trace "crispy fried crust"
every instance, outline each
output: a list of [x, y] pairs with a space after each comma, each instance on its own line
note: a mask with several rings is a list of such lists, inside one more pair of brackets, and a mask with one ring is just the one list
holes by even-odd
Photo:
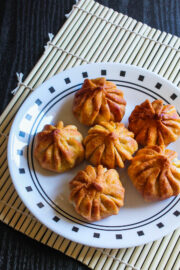
[[132, 160], [132, 155], [138, 148], [137, 142], [134, 139], [134, 134], [127, 129], [125, 127], [123, 123], [119, 123], [111, 121], [109, 122], [102, 122], [98, 125], [96, 125], [89, 130], [88, 133], [83, 142], [85, 146], [85, 156], [94, 166], [101, 164], [109, 168], [114, 168], [117, 166], [124, 167], [124, 160]]
[[137, 189], [142, 195], [146, 201], [158, 201], [166, 199], [172, 196], [177, 196], [180, 192], [180, 161], [172, 162], [177, 156], [177, 152], [167, 149], [163, 146], [148, 146], [138, 151], [134, 158], [133, 157], [132, 162], [128, 169], [128, 173], [134, 185]]
[[93, 167], [89, 165], [83, 170], [78, 172], [78, 173], [70, 183], [70, 201], [74, 204], [76, 212], [89, 221], [96, 221], [100, 220], [109, 216], [118, 214], [121, 206], [122, 208], [124, 201], [124, 189], [120, 181], [119, 176], [116, 170], [112, 169], [108, 170], [101, 165], [97, 167]]
[[129, 130], [135, 133], [135, 138], [137, 142], [144, 146], [149, 145], [166, 145], [166, 146], [172, 142], [177, 140], [177, 139], [180, 134], [180, 118], [177, 113], [175, 107], [171, 105], [163, 105], [163, 100], [156, 100], [151, 103], [147, 100], [141, 104], [135, 107], [129, 118]]
[[77, 164], [81, 162], [84, 158], [84, 149], [82, 143], [82, 136], [74, 125], [67, 125], [65, 128], [62, 121], [60, 121], [57, 126], [47, 125], [44, 127], [43, 131], [37, 134], [36, 136], [34, 153], [35, 157], [43, 168], [47, 169], [52, 171], [61, 173], [72, 168]]
[[102, 121], [111, 121], [109, 120], [117, 121], [121, 121], [124, 115], [125, 111], [126, 102], [123, 97], [123, 92], [117, 88], [115, 84], [105, 80], [107, 79], [103, 78], [98, 78], [90, 80], [91, 79], [86, 79], [82, 87], [75, 95], [73, 105], [73, 112], [76, 118], [82, 123], [89, 126], [99, 123]]

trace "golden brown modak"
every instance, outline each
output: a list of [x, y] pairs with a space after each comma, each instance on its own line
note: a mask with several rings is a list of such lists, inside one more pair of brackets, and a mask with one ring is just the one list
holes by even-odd
[[135, 138], [139, 144], [144, 146], [149, 145], [167, 145], [176, 140], [180, 134], [180, 118], [177, 113], [175, 107], [172, 105], [163, 105], [163, 100], [156, 100], [151, 103], [148, 99], [146, 101], [139, 105], [135, 107], [129, 118], [129, 130], [135, 133]]
[[132, 160], [132, 154], [138, 149], [138, 145], [134, 138], [134, 134], [127, 129], [125, 127], [123, 123], [120, 123], [111, 121], [109, 122], [102, 122], [98, 125], [96, 125], [89, 130], [88, 133], [83, 142], [85, 146], [85, 156], [92, 164], [96, 166], [96, 165], [101, 164], [109, 168], [114, 168], [117, 166], [124, 167], [124, 160]]
[[70, 169], [81, 162], [84, 158], [84, 149], [82, 143], [82, 136], [74, 125], [69, 125], [65, 126], [61, 120], [56, 126], [50, 125], [45, 126], [42, 132], [38, 133], [36, 136], [34, 154], [36, 158], [39, 162], [42, 167], [49, 170], [60, 173]]
[[100, 220], [109, 216], [118, 214], [121, 206], [122, 208], [124, 201], [124, 189], [120, 181], [119, 176], [116, 170], [112, 169], [108, 170], [101, 165], [97, 167], [93, 167], [89, 165], [85, 169], [78, 172], [74, 179], [70, 183], [70, 200], [73, 204], [75, 208], [76, 212], [89, 221], [96, 221]]
[[157, 201], [166, 199], [172, 196], [177, 196], [180, 192], [180, 161], [173, 161], [177, 156], [176, 152], [165, 148], [164, 146], [159, 146], [155, 145], [153, 146], [148, 146], [138, 151], [133, 159], [131, 164], [128, 169], [128, 173], [134, 185], [137, 189], [142, 195], [146, 201]]
[[99, 123], [102, 121], [111, 121], [109, 120], [117, 121], [121, 121], [124, 115], [125, 111], [126, 102], [123, 96], [123, 92], [117, 88], [115, 84], [106, 80], [103, 76], [102, 78], [91, 79], [86, 79], [81, 89], [75, 94], [73, 106], [73, 112], [76, 118], [82, 123], [89, 126]]

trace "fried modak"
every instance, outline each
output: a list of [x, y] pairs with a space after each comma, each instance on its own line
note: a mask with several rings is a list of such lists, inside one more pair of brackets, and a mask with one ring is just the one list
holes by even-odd
[[90, 161], [94, 166], [101, 164], [109, 168], [115, 168], [116, 166], [120, 167], [124, 167], [124, 160], [131, 160], [133, 154], [138, 148], [138, 144], [134, 138], [134, 134], [127, 129], [125, 127], [123, 123], [120, 123], [111, 121], [109, 122], [101, 122], [101, 124], [95, 126], [89, 129], [88, 134], [85, 138], [83, 142], [85, 146], [85, 155], [86, 159]]
[[128, 173], [133, 183], [136, 188], [142, 195], [146, 201], [158, 201], [166, 199], [172, 196], [177, 196], [180, 192], [180, 161], [175, 161], [177, 154], [176, 152], [165, 148], [164, 146], [159, 146], [155, 145], [153, 146], [148, 146], [138, 151], [133, 159], [131, 164], [128, 169]]
[[71, 180], [70, 185], [70, 200], [73, 204], [75, 208], [76, 212], [89, 221], [97, 221], [112, 215], [117, 215], [124, 202], [124, 193], [125, 191], [120, 181], [118, 173], [115, 169], [107, 169], [100, 165], [96, 167], [89, 165], [83, 170], [79, 171], [75, 177]]
[[123, 92], [117, 88], [115, 84], [106, 80], [103, 76], [102, 78], [90, 79], [85, 79], [84, 83], [79, 91], [75, 95], [73, 105], [73, 112], [76, 118], [82, 123], [88, 126], [92, 126], [92, 125], [100, 123], [102, 121], [111, 121], [109, 120], [117, 121], [121, 121], [124, 115], [125, 111], [126, 102], [123, 96], [124, 96]]
[[79, 131], [77, 130], [76, 126], [72, 125], [68, 125], [64, 127], [62, 120], [56, 126], [50, 125], [46, 125], [43, 130], [36, 135], [34, 153], [35, 157], [39, 162], [42, 167], [48, 170], [60, 173], [70, 169], [81, 162], [84, 158], [84, 149], [82, 143], [83, 138]]
[[150, 145], [166, 145], [166, 146], [172, 142], [176, 141], [180, 133], [180, 118], [173, 105], [163, 105], [163, 100], [156, 100], [151, 103], [149, 100], [147, 100], [141, 104], [136, 106], [129, 118], [129, 130], [135, 133], [135, 138], [139, 144], [143, 146]]

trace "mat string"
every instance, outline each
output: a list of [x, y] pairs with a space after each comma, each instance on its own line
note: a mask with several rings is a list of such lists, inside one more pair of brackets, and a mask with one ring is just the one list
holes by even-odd
[[[102, 254], [107, 256], [108, 257], [113, 259], [114, 260], [119, 262], [120, 263], [132, 268], [134, 270], [140, 270], [140, 269], [133, 266], [134, 265], [129, 264], [126, 262], [117, 258], [114, 256], [109, 254], [102, 249], [98, 249], [98, 248], [96, 249], [102, 253]], [[0, 200], [0, 204], [1, 203], [9, 207], [19, 213], [27, 217], [29, 217], [33, 220], [37, 221], [37, 219], [30, 214], [24, 212], [12, 206], [5, 201], [4, 200]]]
[[1, 203], [9, 207], [19, 213], [27, 217], [32, 217], [30, 218], [36, 221], [38, 220], [31, 215], [27, 213], [27, 214], [20, 210], [12, 206], [5, 201], [1, 200], [0, 199], [0, 203]]
[[61, 52], [67, 53], [67, 54], [77, 58], [78, 59], [84, 62], [89, 63], [90, 63], [90, 62], [83, 58], [79, 56], [68, 51], [61, 48], [60, 48], [52, 43], [50, 41], [49, 45], [50, 45], [57, 49], [58, 50], [63, 51]]
[[24, 74], [22, 73], [16, 73], [17, 78], [18, 82], [17, 87], [10, 92], [14, 95], [15, 95], [20, 87], [23, 86], [26, 88], [27, 88], [32, 91], [33, 91], [33, 89], [24, 83], [22, 81]]
[[49, 40], [45, 46], [44, 45], [45, 53], [49, 47], [50, 44], [54, 37], [54, 34], [50, 33], [48, 33], [49, 39]]
[[136, 35], [141, 37], [150, 41], [152, 41], [160, 45], [162, 45], [174, 50], [177, 52], [180, 52], [180, 51], [179, 47], [178, 49], [172, 46], [159, 41], [153, 39], [145, 36], [135, 31], [129, 29], [125, 27], [121, 26], [118, 24], [112, 22], [107, 19], [104, 18], [95, 14], [84, 9], [80, 7], [76, 4], [72, 6], [72, 8], [71, 12], [65, 15], [67, 19], [69, 17], [72, 12], [75, 8], [80, 10], [86, 13], [91, 15], [92, 16], [98, 18], [96, 19], [101, 19], [101, 20], [106, 22], [116, 27], [118, 27], [128, 32], [136, 34]]
[[77, 58], [78, 59], [84, 62], [89, 63], [90, 63], [90, 62], [83, 58], [64, 49], [61, 48], [51, 42], [54, 36], [52, 33], [48, 33], [49, 39], [49, 40], [45, 46], [44, 45], [45, 51], [46, 52], [49, 47], [49, 46], [53, 46], [52, 47], [57, 49], [58, 50], [62, 52], [67, 53], [67, 54]]
[[1, 136], [4, 137], [6, 140], [8, 137], [8, 135], [4, 133], [0, 130], [0, 138]]
[[65, 14], [65, 17], [68, 18], [69, 18], [69, 17], [71, 14], [73, 10], [76, 6], [80, 0], [75, 0], [76, 4], [73, 5], [71, 11], [69, 13]]
[[105, 252], [101, 249], [96, 249], [99, 250], [100, 250], [102, 254], [107, 256], [107, 257], [111, 258], [116, 261], [120, 262], [120, 263], [132, 268], [134, 270], [141, 270], [139, 268], [132, 266], [134, 265], [128, 264], [128, 263], [124, 261], [119, 259], [120, 258], [116, 258], [116, 257]]

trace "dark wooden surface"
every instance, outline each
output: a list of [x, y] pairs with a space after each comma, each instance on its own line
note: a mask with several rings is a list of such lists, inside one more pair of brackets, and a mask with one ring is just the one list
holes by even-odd
[[[48, 38], [48, 31], [56, 34], [65, 21], [65, 14], [69, 12], [74, 2], [73, 0], [0, 0], [0, 64], [1, 68], [0, 75], [0, 112], [1, 114], [12, 97], [10, 91], [15, 88], [17, 83], [15, 74], [18, 72], [23, 72], [25, 77], [27, 76], [42, 54], [44, 49], [43, 47]], [[84, 270], [88, 268], [80, 263], [68, 257], [61, 253], [47, 247], [30, 239], [22, 234], [17, 232], [0, 222], [0, 269], [16, 270], [29, 270], [34, 269], [39, 270], [50, 269], [48, 270], [63, 269]], [[98, 0], [98, 2], [130, 16], [151, 26], [178, 36], [180, 36], [180, 0]]]

